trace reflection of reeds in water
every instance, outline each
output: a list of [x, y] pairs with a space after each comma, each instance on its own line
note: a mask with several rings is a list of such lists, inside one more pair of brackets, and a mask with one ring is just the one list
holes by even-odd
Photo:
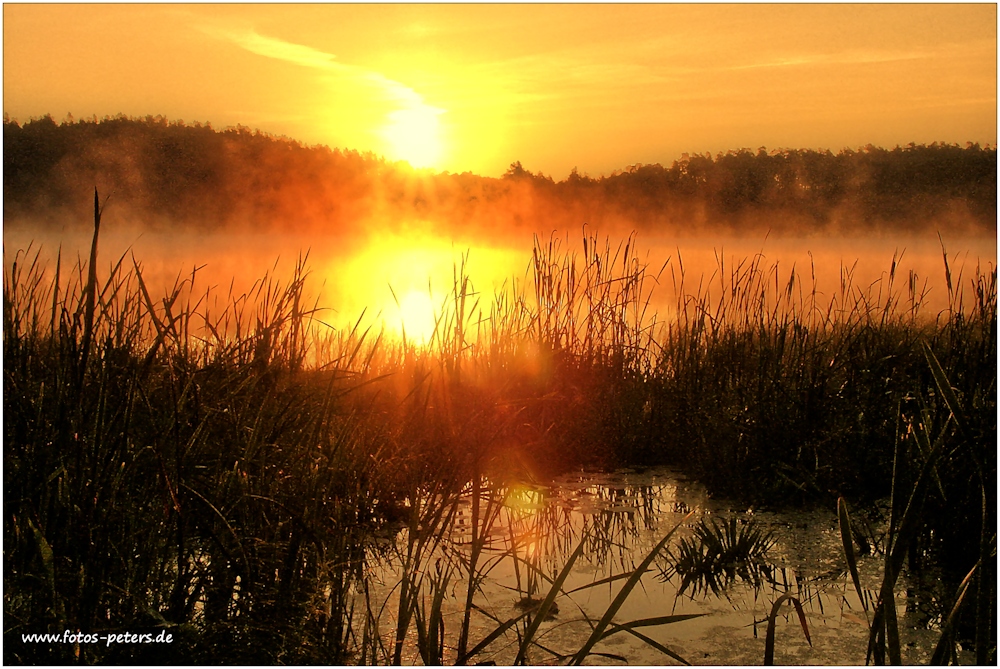
[[585, 538], [587, 546], [581, 559], [604, 570], [611, 569], [613, 560], [620, 569], [630, 569], [634, 544], [648, 534], [658, 530], [666, 503], [660, 486], [643, 484], [629, 485], [592, 482], [584, 484], [560, 484], [559, 489], [547, 494], [545, 490], [514, 485], [515, 493], [509, 497], [504, 523], [515, 545], [528, 554], [557, 562], [564, 561], [578, 541]]
[[704, 590], [711, 590], [716, 596], [735, 580], [740, 579], [757, 587], [765, 580], [773, 581], [773, 574], [767, 559], [768, 550], [774, 545], [773, 534], [761, 527], [751, 518], [741, 522], [735, 515], [721, 521], [713, 517], [703, 518], [695, 525], [691, 537], [682, 537], [677, 546], [669, 550], [666, 557], [666, 567], [661, 570], [661, 577], [667, 581], [675, 574], [680, 575], [682, 580], [678, 590], [678, 598], [691, 586], [691, 598]]
[[662, 499], [656, 486], [636, 485], [624, 487], [598, 487], [594, 492], [595, 501], [599, 504], [599, 510], [592, 514], [583, 514], [583, 528], [590, 533], [592, 544], [592, 553], [597, 564], [601, 565], [602, 561], [613, 556], [617, 557], [620, 564], [628, 553], [627, 544], [634, 541], [656, 527], [656, 520], [660, 515]]
[[[515, 483], [506, 488], [494, 484], [481, 486], [480, 523], [472, 523], [471, 500], [463, 495], [458, 506], [463, 510], [450, 518], [451, 530], [440, 533], [445, 539], [424, 557], [422, 568], [404, 569], [407, 561], [399, 559], [384, 568], [395, 585], [391, 594], [393, 610], [401, 610], [400, 587], [412, 581], [409, 591], [423, 593], [412, 600], [416, 639], [404, 639], [424, 661], [440, 659], [435, 648], [447, 653], [448, 646], [439, 645], [444, 637], [455, 643], [455, 660], [469, 661], [482, 656], [500, 658], [528, 658], [533, 649], [554, 660], [569, 660], [577, 653], [558, 650], [547, 645], [546, 638], [561, 627], [574, 626], [582, 641], [600, 618], [574, 602], [574, 598], [595, 588], [608, 588], [611, 596], [635, 575], [629, 590], [639, 582], [642, 554], [636, 552], [643, 539], [629, 529], [629, 522], [610, 526], [624, 532], [612, 538], [605, 523], [590, 525], [594, 518], [615, 515], [626, 518], [648, 504], [626, 508], [622, 505], [656, 495], [650, 486], [607, 488], [599, 485], [589, 486], [604, 500], [600, 507], [581, 513], [566, 508], [543, 487]], [[568, 589], [562, 584], [576, 562], [604, 565], [591, 582]], [[501, 600], [489, 600], [483, 587], [487, 579], [503, 578], [502, 574], [510, 574], [509, 594]], [[615, 633], [635, 634], [635, 630], [609, 619], [597, 641]], [[638, 620], [638, 627], [690, 620], [690, 615]], [[466, 607], [450, 614], [441, 597], [447, 589]], [[612, 569], [604, 556], [614, 549], [623, 552], [619, 567]], [[401, 549], [411, 543], [403, 531], [398, 540]], [[651, 640], [645, 641], [673, 657], [672, 651]], [[472, 536], [480, 536], [479, 558]], [[657, 524], [647, 518], [649, 530], [654, 532]], [[466, 652], [458, 655], [464, 637]], [[664, 541], [653, 552], [661, 555]]]

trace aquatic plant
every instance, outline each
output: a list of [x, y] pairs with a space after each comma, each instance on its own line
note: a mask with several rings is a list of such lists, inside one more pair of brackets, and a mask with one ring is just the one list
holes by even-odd
[[[971, 475], [974, 492], [983, 500], [980, 509], [969, 509], [979, 520], [979, 531], [965, 537], [965, 551], [961, 542], [951, 546], [949, 559], [968, 569], [942, 618], [942, 634], [931, 661], [934, 665], [958, 663], [957, 646], [959, 614], [971, 584], [975, 583], [971, 621], [966, 632], [974, 650], [977, 665], [988, 663], [996, 659], [996, 630], [994, 625], [996, 606], [995, 578], [996, 570], [996, 506], [989, 501], [995, 490], [995, 459], [992, 471], [988, 467], [989, 452], [995, 452], [993, 443], [985, 444], [978, 440], [985, 436], [973, 429], [967, 411], [930, 346], [925, 343], [923, 349], [936, 392], [933, 398], [919, 398], [920, 411], [915, 415], [902, 415], [906, 425], [905, 436], [897, 442], [884, 573], [877, 599], [873, 602], [867, 658], [878, 664], [901, 664], [901, 646], [897, 626], [894, 587], [908, 557], [911, 569], [919, 570], [923, 552], [938, 547], [931, 541], [939, 530], [939, 520], [930, 510], [936, 497], [947, 500], [949, 495], [960, 491], [954, 487], [968, 485]], [[861, 588], [847, 503], [842, 497], [837, 504], [844, 550], [852, 580], [867, 613], [868, 605]], [[955, 461], [962, 462], [964, 472], [958, 473], [954, 468]]]
[[702, 589], [711, 590], [716, 596], [737, 578], [758, 586], [764, 578], [770, 578], [766, 555], [774, 543], [773, 533], [762, 528], [754, 518], [742, 520], [732, 516], [722, 521], [714, 517], [702, 517], [695, 525], [691, 537], [682, 537], [678, 544], [667, 551], [667, 568], [661, 568], [661, 578], [668, 579], [676, 574], [682, 577], [677, 596], [682, 596], [689, 587], [693, 585], [692, 597]]
[[[517, 636], [517, 655], [527, 663], [543, 645], [543, 617], [568, 594], [552, 587], [567, 566], [528, 560], [514, 543], [496, 551], [490, 539], [514, 479], [541, 481], [567, 466], [671, 461], [730, 495], [796, 502], [891, 493], [891, 531], [878, 545], [887, 557], [886, 575], [897, 575], [903, 559], [950, 562], [958, 603], [947, 617], [950, 639], [976, 638], [977, 661], [995, 655], [995, 609], [996, 363], [996, 272], [976, 272], [972, 304], [962, 304], [962, 278], [948, 273], [952, 308], [935, 321], [919, 318], [920, 289], [910, 281], [908, 302], [887, 289], [856, 290], [847, 274], [837, 301], [822, 309], [815, 291], [797, 296], [798, 274], [783, 282], [757, 258], [725, 276], [723, 301], [685, 291], [682, 271], [676, 312], [665, 322], [649, 311], [649, 292], [665, 272], [648, 272], [630, 239], [616, 248], [587, 236], [581, 257], [536, 240], [531, 283], [508, 290], [486, 310], [460, 264], [430, 343], [392, 342], [362, 325], [335, 331], [321, 322], [319, 306], [308, 298], [305, 256], [285, 283], [267, 275], [245, 294], [202, 292], [196, 270], [154, 296], [138, 260], [123, 255], [104, 269], [98, 263], [101, 208], [97, 200], [91, 254], [67, 272], [60, 254], [50, 275], [33, 248], [15, 253], [4, 275], [4, 554], [5, 660], [14, 663], [114, 662], [401, 663], [413, 657], [433, 662], [477, 660], [499, 640]], [[712, 523], [671, 551], [688, 572], [749, 573], [770, 540], [751, 525]], [[623, 624], [613, 619], [649, 564], [598, 581], [622, 586], [607, 612], [581, 620], [589, 638], [568, 659], [582, 663], [611, 634], [627, 633], [658, 649], [639, 628], [679, 621], [671, 615]], [[168, 649], [116, 646], [20, 644], [20, 632], [169, 629], [177, 638]], [[525, 591], [539, 605], [511, 616], [487, 613], [477, 604], [482, 582], [501, 559], [518, 563]], [[633, 519], [590, 518], [584, 552], [650, 527]], [[393, 611], [374, 597], [371, 563], [390, 554], [400, 571]], [[890, 598], [884, 595], [872, 629], [893, 658]], [[468, 508], [470, 544], [453, 541], [454, 519]], [[456, 625], [442, 613], [452, 591], [466, 604]], [[474, 639], [472, 618], [493, 615], [493, 631]]]
[[808, 643], [812, 644], [807, 621], [802, 605], [798, 598], [786, 593], [775, 600], [767, 619], [767, 625], [765, 637], [765, 649], [763, 663], [766, 667], [774, 665], [774, 659], [777, 617], [781, 607], [786, 601], [794, 607], [804, 635]]

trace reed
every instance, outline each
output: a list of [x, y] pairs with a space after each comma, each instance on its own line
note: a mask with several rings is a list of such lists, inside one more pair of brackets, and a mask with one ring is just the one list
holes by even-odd
[[[288, 286], [264, 279], [251, 295], [229, 296], [224, 310], [214, 318], [196, 288], [196, 273], [178, 282], [163, 300], [153, 301], [136, 262], [129, 272], [122, 257], [105, 274], [96, 267], [98, 209], [90, 264], [81, 263], [66, 277], [59, 262], [54, 279], [19, 253], [4, 278], [5, 442], [5, 611], [8, 621], [5, 660], [13, 662], [254, 661], [344, 661], [350, 629], [346, 606], [362, 552], [357, 527], [378, 503], [371, 483], [378, 475], [367, 461], [378, 448], [337, 400], [358, 382], [337, 364], [320, 373], [303, 371], [306, 335], [316, 311], [303, 308], [304, 265], [300, 265]], [[177, 643], [154, 650], [127, 646], [22, 644], [20, 632], [171, 630]]]
[[[925, 316], [916, 278], [897, 287], [895, 257], [884, 282], [859, 288], [846, 267], [839, 292], [825, 303], [814, 285], [758, 256], [719, 270], [692, 290], [679, 258], [654, 272], [639, 258], [634, 237], [617, 246], [587, 235], [579, 255], [554, 238], [535, 242], [529, 280], [507, 284], [488, 304], [472, 284], [462, 257], [430, 343], [392, 342], [359, 319], [351, 328], [332, 329], [308, 289], [307, 256], [300, 257], [287, 282], [267, 275], [244, 294], [201, 289], [196, 269], [160, 296], [149, 289], [139, 260], [122, 256], [103, 269], [97, 261], [101, 209], [97, 206], [91, 257], [68, 270], [60, 252], [51, 275], [34, 249], [16, 253], [4, 275], [4, 547], [5, 661], [12, 663], [117, 662], [380, 663], [473, 661], [513, 635], [519, 662], [543, 646], [543, 618], [559, 596], [577, 553], [553, 569], [525, 558], [522, 543], [495, 549], [491, 537], [498, 524], [518, 525], [509, 503], [518, 483], [538, 483], [567, 467], [667, 463], [681, 465], [717, 492], [740, 500], [794, 503], [891, 498], [886, 575], [896, 577], [905, 558], [917, 565], [947, 541], [956, 585], [978, 565], [963, 586], [947, 638], [976, 638], [977, 661], [995, 659], [995, 612], [996, 270], [978, 268], [970, 280], [945, 264], [951, 307], [939, 315]], [[581, 620], [591, 629], [579, 651], [559, 658], [582, 663], [610, 634], [627, 633], [659, 649], [639, 628], [681, 621], [669, 616], [620, 624], [613, 616], [672, 535], [667, 535], [648, 560], [598, 584], [623, 583], [608, 612]], [[167, 649], [21, 644], [20, 632], [170, 629], [178, 640]], [[506, 617], [481, 605], [481, 584], [501, 560], [513, 560], [536, 608]], [[371, 565], [388, 555], [399, 568], [392, 604], [375, 600]], [[893, 658], [890, 583], [873, 612], [873, 632]], [[603, 537], [639, 530], [594, 518], [576, 550], [593, 550]], [[651, 309], [653, 288], [666, 284], [669, 271], [676, 306], [663, 317]], [[768, 542], [717, 526], [720, 545]], [[453, 592], [465, 605], [457, 623], [446, 614], [444, 602]], [[455, 519], [467, 511], [468, 542], [455, 539]], [[492, 619], [493, 630], [476, 639], [473, 618]], [[388, 552], [373, 549], [377, 535], [388, 538]]]
[[[917, 396], [917, 415], [903, 414], [907, 432], [897, 445], [883, 575], [871, 619], [867, 659], [879, 664], [901, 664], [902, 654], [897, 626], [894, 587], [908, 559], [911, 570], [919, 571], [929, 551], [940, 548], [940, 537], [955, 537], [952, 525], [960, 524], [960, 539], [948, 546], [949, 554], [941, 559], [946, 575], [952, 566], [968, 570], [942, 614], [942, 635], [931, 660], [934, 665], [958, 663], [958, 624], [964, 600], [973, 582], [977, 584], [971, 616], [966, 616], [965, 643], [974, 649], [976, 663], [987, 663], [995, 658], [996, 632], [993, 622], [995, 616], [996, 508], [987, 501], [995, 490], [995, 469], [991, 474], [983, 465], [994, 445], [976, 441], [981, 435], [969, 429], [970, 422], [961, 400], [929, 344], [923, 344], [927, 365], [934, 380], [933, 397]], [[868, 614], [868, 605], [860, 586], [847, 503], [841, 498], [838, 503], [842, 539], [851, 577]], [[951, 513], [941, 517], [934, 508], [942, 502], [954, 504], [964, 488], [971, 486], [983, 504], [977, 509], [974, 504], [964, 507], [973, 522], [957, 523]]]

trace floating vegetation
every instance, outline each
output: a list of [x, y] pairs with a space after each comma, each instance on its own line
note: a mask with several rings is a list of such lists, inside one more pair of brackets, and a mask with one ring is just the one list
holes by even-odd
[[710, 590], [717, 595], [738, 578], [758, 586], [764, 579], [773, 580], [772, 569], [766, 561], [766, 554], [774, 544], [773, 533], [764, 529], [752, 518], [741, 520], [732, 515], [728, 520], [720, 520], [714, 517], [702, 518], [695, 525], [692, 537], [683, 537], [676, 547], [667, 552], [668, 566], [660, 570], [664, 580], [678, 573], [683, 579], [677, 596], [683, 595], [688, 588], [693, 586], [692, 597], [703, 591]]

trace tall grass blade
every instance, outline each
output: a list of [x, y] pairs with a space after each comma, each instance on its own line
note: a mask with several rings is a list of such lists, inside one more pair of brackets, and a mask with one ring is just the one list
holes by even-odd
[[955, 420], [960, 432], [964, 433], [967, 428], [967, 424], [962, 407], [939, 361], [926, 341], [921, 341], [921, 347], [931, 371], [938, 389]]
[[508, 630], [521, 620], [531, 615], [534, 612], [529, 610], [513, 618], [511, 618], [501, 624], [466, 653], [465, 657], [466, 661], [474, 657], [483, 651], [488, 645], [501, 636]]
[[[690, 666], [690, 662], [666, 646], [626, 625], [620, 626], [614, 623], [611, 624], [612, 629], [605, 633], [605, 638], [610, 635], [622, 631], [626, 632], [639, 639], [645, 643], [684, 665]], [[599, 653], [591, 653], [591, 655], [603, 655]]]
[[935, 648], [930, 664], [936, 666], [947, 665], [955, 656], [955, 645], [953, 637], [954, 628], [960, 608], [972, 579], [974, 575], [981, 565], [978, 561], [964, 578], [959, 587], [955, 603], [950, 611], [942, 628], [942, 635]]
[[925, 460], [916, 481], [899, 524], [897, 533], [892, 542], [892, 549], [887, 553], [884, 575], [870, 633], [868, 655], [879, 654], [884, 648], [884, 644], [895, 641], [897, 648], [889, 647], [890, 656], [899, 656], [898, 637], [889, 638], [886, 619], [888, 606], [893, 606], [894, 598], [894, 588], [903, 564], [907, 550], [920, 529], [920, 513], [929, 479], [946, 442], [940, 438], [932, 445], [923, 422], [914, 420], [911, 424], [911, 432], [920, 449], [925, 453]]
[[519, 665], [525, 662], [527, 651], [540, 625], [546, 618], [556, 597], [561, 590], [563, 584], [569, 575], [576, 560], [582, 553], [589, 537], [585, 534], [550, 587], [546, 596], [538, 608], [534, 617], [525, 632], [513, 665]]
[[883, 610], [885, 614], [885, 635], [886, 647], [889, 657], [889, 662], [891, 665], [898, 666], [902, 664], [901, 648], [901, 643], [898, 630], [898, 624], [894, 591], [890, 591], [889, 598], [883, 606]]
[[32, 531], [41, 560], [44, 571], [46, 582], [54, 604], [57, 595], [55, 581], [54, 554], [52, 548], [42, 532], [38, 529], [32, 521], [28, 518], [28, 524]]
[[632, 572], [623, 572], [625, 573], [618, 574], [595, 581], [572, 589], [566, 592], [566, 595], [589, 589], [620, 580], [629, 578], [632, 574]]
[[432, 601], [429, 613], [425, 613], [421, 606], [415, 606], [415, 614], [418, 636], [418, 648], [424, 664], [428, 666], [439, 666], [443, 664], [444, 637], [444, 623], [442, 610], [448, 576], [439, 574], [432, 581]]
[[845, 555], [854, 586], [861, 602], [867, 618], [868, 614], [868, 609], [866, 597], [861, 586], [856, 557], [854, 550], [854, 542], [848, 512], [847, 504], [843, 497], [838, 498], [838, 512], [840, 529]]
[[674, 615], [662, 616], [637, 620], [626, 623], [611, 623], [612, 629], [605, 631], [600, 640], [604, 639], [622, 631], [629, 631], [635, 628], [653, 626], [660, 626], [680, 622], [705, 616], [706, 614], [676, 614]]
[[708, 614], [679, 614], [638, 620], [620, 624], [612, 622], [609, 629], [605, 631], [601, 638], [603, 640], [617, 633], [625, 632], [630, 634], [674, 659], [686, 665], [690, 664], [687, 660], [667, 647], [651, 638], [636, 631], [640, 627], [665, 625], [701, 617]]
[[765, 643], [765, 651], [763, 664], [766, 666], [773, 666], [774, 662], [775, 638], [776, 618], [781, 605], [787, 601], [791, 602], [794, 607], [807, 642], [812, 646], [806, 618], [800, 601], [790, 593], [786, 593], [777, 599], [774, 603], [768, 618]]
[[85, 290], [86, 298], [84, 316], [84, 329], [81, 347], [81, 354], [79, 374], [79, 383], [82, 385], [92, 340], [97, 293], [97, 259], [101, 212], [98, 192], [95, 186], [94, 197], [94, 229], [88, 267], [88, 277]]
[[631, 575], [596, 625], [590, 636], [571, 661], [570, 664], [579, 666], [589, 654], [594, 645], [601, 639], [604, 632], [633, 589], [639, 582], [649, 566], [678, 529], [693, 515], [694, 511], [691, 511], [683, 518], [657, 543]]

